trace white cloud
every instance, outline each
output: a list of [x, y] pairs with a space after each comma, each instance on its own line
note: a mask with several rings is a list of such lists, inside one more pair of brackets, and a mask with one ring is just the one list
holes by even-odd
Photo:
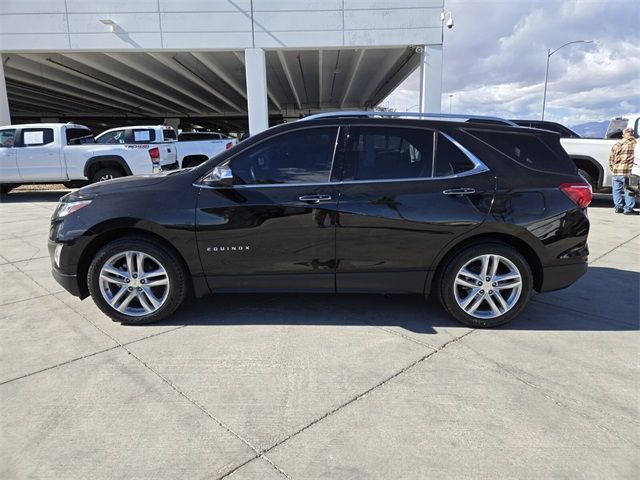
[[[544, 76], [547, 49], [554, 49], [573, 40], [594, 40], [594, 44], [574, 44], [561, 49], [551, 56], [545, 118], [570, 125], [608, 118], [612, 116], [640, 111], [640, 33], [638, 27], [640, 3], [634, 0], [502, 0], [471, 1], [467, 0], [447, 0], [445, 9], [452, 11], [456, 24], [453, 30], [445, 32], [442, 110], [448, 111], [450, 94], [453, 112], [500, 115], [506, 117], [539, 118], [541, 112]], [[383, 104], [402, 109], [418, 103], [419, 72], [415, 72]]]

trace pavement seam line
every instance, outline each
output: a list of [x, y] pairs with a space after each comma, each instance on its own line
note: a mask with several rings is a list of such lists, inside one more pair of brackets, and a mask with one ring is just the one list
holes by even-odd
[[273, 445], [261, 451], [262, 455], [276, 448], [330, 416], [340, 411], [351, 404], [363, 398], [374, 391], [382, 387], [423, 362], [428, 359], [445, 350], [450, 345], [460, 341], [477, 330], [470, 330], [464, 334], [445, 343], [437, 349], [423, 356], [417, 360], [406, 366], [369, 388], [336, 407], [326, 412], [309, 423]]
[[[211, 413], [172, 382], [137, 355], [126, 347], [134, 342], [123, 344], [115, 337], [108, 332], [101, 328], [85, 315], [64, 302], [58, 298], [53, 297], [74, 311], [89, 323], [105, 335], [112, 339], [117, 344], [114, 348], [121, 348], [131, 356], [146, 369], [153, 373], [177, 393], [197, 408], [221, 427], [226, 430], [251, 449], [256, 455], [243, 464], [243, 465], [257, 458], [261, 457], [270, 464], [275, 469], [287, 478], [292, 479], [284, 471], [268, 458], [262, 455], [259, 449]], [[170, 330], [173, 331], [188, 327], [184, 325]], [[226, 472], [221, 478], [228, 475]], [[236, 466], [231, 472], [237, 470]], [[169, 332], [160, 332], [164, 334]]]
[[640, 234], [638, 234], [621, 243], [610, 250], [600, 255], [590, 262], [588, 264], [592, 264], [613, 252], [619, 248], [634, 240], [639, 237], [640, 237]]
[[0, 382], [0, 386], [22, 379], [41, 373], [87, 358], [119, 348], [118, 344], [113, 346], [94, 352], [62, 362], [39, 370], [27, 373], [17, 377], [13, 378]]
[[[72, 363], [116, 349], [120, 347], [118, 343], [117, 345], [100, 350], [53, 365], [42, 369], [27, 373], [17, 377], [0, 382], [0, 386], [11, 382], [29, 377], [50, 370]], [[129, 345], [151, 338], [178, 330], [186, 326], [179, 326], [169, 330], [155, 333], [126, 343], [123, 345]]]
[[[558, 407], [565, 409], [581, 417], [601, 430], [613, 435], [618, 439], [637, 446], [636, 442], [624, 437], [612, 428], [605, 427], [586, 414], [581, 412], [576, 409], [571, 407], [566, 401], [560, 400], [553, 395], [554, 393], [543, 387], [523, 378], [518, 374], [499, 362], [490, 358], [468, 345], [465, 345], [479, 357], [488, 363], [495, 366], [500, 371], [506, 374], [511, 378], [535, 390], [545, 398]], [[463, 359], [454, 353], [452, 354], [461, 359]]]

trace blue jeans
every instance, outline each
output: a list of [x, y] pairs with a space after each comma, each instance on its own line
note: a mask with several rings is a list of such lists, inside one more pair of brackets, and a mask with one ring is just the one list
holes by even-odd
[[630, 192], [624, 189], [625, 180], [626, 176], [613, 176], [612, 187], [613, 201], [616, 209], [623, 209], [625, 213], [632, 211], [635, 205], [635, 197], [629, 193]]

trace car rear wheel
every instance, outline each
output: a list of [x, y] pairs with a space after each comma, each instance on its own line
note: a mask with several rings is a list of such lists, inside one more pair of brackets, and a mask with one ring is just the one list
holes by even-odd
[[88, 284], [90, 293], [97, 306], [113, 320], [128, 324], [144, 324], [158, 321], [171, 315], [182, 304], [187, 292], [187, 283], [185, 269], [171, 251], [159, 247], [142, 237], [125, 237], [109, 243], [98, 252], [91, 264], [88, 273]]
[[511, 247], [501, 244], [487, 243], [473, 246], [461, 251], [446, 265], [439, 280], [438, 291], [441, 304], [448, 313], [463, 324], [473, 327], [492, 327], [506, 323], [520, 314], [527, 304], [531, 296], [533, 279], [530, 267], [522, 255]]

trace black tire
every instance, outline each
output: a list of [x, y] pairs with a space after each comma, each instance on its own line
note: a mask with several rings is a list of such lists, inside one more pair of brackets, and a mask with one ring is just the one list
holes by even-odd
[[591, 174], [584, 170], [578, 168], [578, 172], [585, 180], [588, 183], [592, 186], [592, 190], [594, 191], [596, 190], [596, 186], [592, 176], [591, 175]]
[[[188, 292], [188, 283], [186, 269], [174, 253], [158, 244], [152, 240], [141, 236], [128, 236], [113, 241], [106, 245], [96, 254], [90, 265], [87, 278], [89, 291], [94, 302], [103, 312], [113, 320], [126, 324], [140, 325], [159, 321], [173, 314], [184, 300]], [[141, 252], [152, 257], [166, 270], [169, 281], [167, 298], [162, 305], [150, 314], [135, 316], [125, 314], [118, 311], [110, 305], [104, 297], [100, 287], [100, 273], [105, 263], [110, 259], [119, 254], [128, 251]], [[135, 298], [131, 303], [135, 305]]]
[[91, 183], [95, 183], [125, 176], [124, 172], [118, 168], [112, 167], [99, 168], [93, 175], [92, 174]]
[[[483, 243], [468, 247], [455, 255], [441, 271], [437, 285], [437, 291], [439, 300], [444, 309], [454, 318], [465, 325], [476, 328], [486, 328], [493, 327], [507, 323], [519, 315], [529, 302], [532, 292], [533, 278], [530, 267], [525, 258], [516, 249], [501, 243]], [[498, 255], [510, 261], [517, 269], [521, 279], [521, 288], [520, 295], [510, 309], [500, 315], [490, 318], [478, 318], [467, 313], [458, 303], [456, 299], [455, 288], [466, 288], [455, 286], [455, 280], [462, 267], [474, 259], [484, 255]], [[490, 305], [482, 301], [485, 308]], [[482, 289], [479, 293], [485, 292]]]

